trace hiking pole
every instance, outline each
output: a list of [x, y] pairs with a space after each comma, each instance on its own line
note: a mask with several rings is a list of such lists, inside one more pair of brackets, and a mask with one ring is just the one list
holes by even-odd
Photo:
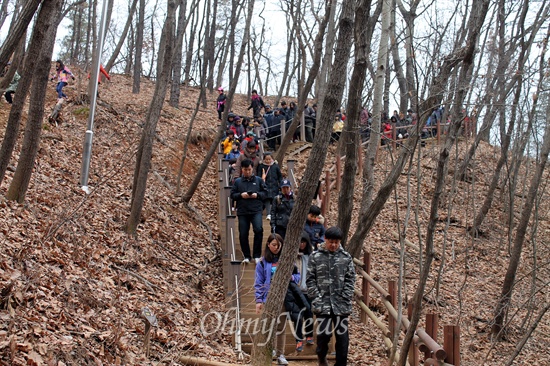
[[107, 6], [107, 0], [103, 0], [102, 14], [95, 58], [93, 65], [92, 73], [90, 79], [89, 95], [90, 99], [90, 110], [83, 148], [83, 157], [81, 173], [81, 188], [86, 194], [90, 193], [88, 185], [89, 168], [90, 166], [93, 131], [93, 125], [94, 121], [97, 97], [98, 80], [99, 74], [101, 56], [104, 42], [105, 34]]

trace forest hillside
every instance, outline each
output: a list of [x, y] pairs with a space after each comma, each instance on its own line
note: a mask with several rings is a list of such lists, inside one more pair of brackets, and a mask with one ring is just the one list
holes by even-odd
[[[155, 83], [143, 80], [141, 94], [131, 94], [131, 78], [113, 74], [113, 81], [100, 86], [100, 102], [96, 111], [89, 185], [92, 192], [87, 196], [79, 187], [82, 147], [90, 106], [76, 103], [78, 80], [64, 89], [72, 100], [63, 107], [61, 124], [53, 125], [44, 120], [40, 149], [24, 205], [4, 199], [21, 150], [19, 144], [0, 189], [0, 365], [141, 365], [154, 364], [179, 365], [181, 355], [191, 355], [219, 361], [238, 363], [228, 331], [204, 335], [200, 325], [206, 314], [225, 311], [218, 223], [217, 167], [213, 160], [188, 208], [175, 193], [178, 171], [189, 123], [199, 90], [183, 86], [180, 110], [164, 105], [158, 126], [142, 219], [136, 237], [128, 236], [123, 229], [129, 214], [136, 149]], [[515, 233], [508, 230], [510, 220], [518, 221], [523, 198], [519, 192], [513, 210], [507, 210], [507, 190], [499, 190], [478, 239], [466, 232], [482, 202], [499, 154], [498, 148], [481, 143], [465, 183], [456, 179], [456, 166], [471, 141], [460, 140], [453, 150], [435, 238], [436, 255], [424, 300], [426, 309], [440, 313], [440, 325], [460, 324], [462, 365], [504, 365], [548, 298], [547, 288], [550, 233], [547, 192], [541, 189], [530, 225], [508, 317], [511, 327], [503, 341], [491, 342], [490, 329], [508, 261], [508, 250]], [[429, 143], [413, 157], [363, 246], [373, 254], [373, 276], [385, 287], [388, 280], [398, 278], [400, 245], [395, 233], [404, 232], [408, 241], [405, 257], [404, 302], [411, 297], [418, 281], [420, 257], [432, 197], [439, 150], [437, 144]], [[208, 94], [209, 104], [198, 112], [182, 176], [183, 191], [188, 187], [213, 140], [217, 125], [214, 94]], [[384, 343], [372, 324], [360, 325], [357, 307], [351, 319], [350, 365], [387, 365]], [[514, 364], [550, 365], [547, 340], [550, 335], [550, 320], [546, 314], [529, 339]], [[149, 359], [144, 355], [144, 323], [141, 315], [145, 306], [157, 316], [159, 326], [152, 335]], [[376, 166], [376, 189], [392, 166], [392, 151], [383, 149], [379, 154]], [[525, 195], [536, 162], [527, 160], [521, 169]], [[0, 102], [0, 139], [4, 136], [10, 105]], [[238, 95], [233, 106], [236, 113], [247, 114], [248, 97]], [[330, 210], [326, 218], [329, 225], [337, 221], [337, 196], [333, 191]], [[296, 157], [298, 182], [307, 162], [308, 150]], [[47, 95], [46, 116], [57, 101], [53, 83]], [[361, 194], [361, 188], [356, 189], [352, 232], [355, 228]], [[378, 298], [374, 297], [369, 305], [382, 318], [386, 317]], [[331, 145], [326, 166], [333, 165], [336, 146]], [[540, 185], [547, 186], [547, 173]]]

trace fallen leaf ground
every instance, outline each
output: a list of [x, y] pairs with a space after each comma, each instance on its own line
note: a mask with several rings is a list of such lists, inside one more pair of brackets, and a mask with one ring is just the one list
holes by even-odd
[[[220, 332], [204, 336], [199, 326], [206, 313], [225, 311], [218, 224], [217, 169], [213, 161], [191, 202], [192, 210], [185, 207], [175, 193], [179, 164], [188, 126], [198, 94], [195, 88], [183, 88], [180, 110], [165, 105], [158, 126], [142, 221], [135, 238], [123, 232], [129, 212], [135, 153], [154, 84], [144, 79], [140, 95], [131, 94], [131, 78], [114, 74], [112, 83], [101, 85], [101, 101], [96, 114], [89, 185], [92, 193], [86, 196], [79, 186], [82, 147], [89, 107], [72, 102], [63, 107], [63, 123], [56, 127], [44, 121], [41, 145], [24, 205], [5, 200], [20, 150], [21, 137], [0, 190], [0, 365], [113, 365], [180, 364], [179, 355], [194, 355], [212, 360], [237, 363], [228, 332]], [[441, 206], [436, 243], [437, 254], [424, 304], [427, 310], [440, 314], [440, 324], [460, 324], [462, 365], [503, 365], [547, 296], [549, 227], [546, 193], [540, 197], [537, 236], [526, 243], [513, 300], [513, 318], [506, 342], [492, 343], [489, 336], [490, 323], [508, 260], [508, 238], [504, 214], [504, 192], [497, 192], [495, 203], [484, 226], [485, 237], [473, 240], [465, 231], [480, 205], [499, 151], [482, 143], [473, 168], [474, 183], [455, 182], [456, 192], [448, 190], [446, 202]], [[429, 211], [438, 154], [435, 145], [429, 145], [420, 154], [421, 175], [416, 171], [416, 160], [409, 176], [404, 173], [396, 191], [379, 218], [364, 245], [373, 255], [373, 275], [385, 288], [388, 280], [399, 278], [399, 244], [394, 235], [399, 217], [401, 231], [407, 215], [407, 201], [411, 209], [405, 232], [409, 241], [421, 246]], [[182, 188], [186, 190], [211, 143], [216, 128], [215, 95], [209, 95], [208, 107], [200, 107], [182, 177]], [[350, 365], [387, 365], [385, 346], [372, 323], [361, 324], [357, 307], [351, 322]], [[550, 352], [547, 346], [550, 324], [547, 315], [526, 345], [515, 365], [549, 365]], [[404, 299], [414, 293], [420, 262], [418, 252], [409, 247], [406, 254]], [[144, 323], [140, 315], [145, 306], [157, 316], [158, 327], [151, 337], [150, 358], [143, 355]], [[383, 151], [378, 162], [377, 186], [391, 167], [390, 154]], [[10, 106], [2, 101], [0, 108], [0, 137], [4, 134]], [[370, 305], [382, 319], [387, 317], [378, 298], [374, 296]], [[247, 98], [238, 96], [235, 111], [246, 115]], [[54, 107], [55, 96], [53, 83], [48, 93], [46, 114]], [[300, 155], [297, 164], [298, 178], [303, 173], [308, 151]], [[336, 223], [336, 196], [334, 192], [328, 222]], [[77, 89], [84, 87], [77, 82], [67, 88], [69, 96], [76, 101]], [[327, 167], [334, 161], [334, 147], [329, 148]], [[452, 182], [455, 163], [453, 156], [448, 178]], [[518, 198], [515, 211], [516, 223], [522, 206]], [[527, 163], [526, 178], [532, 173], [534, 165]], [[361, 194], [359, 188], [355, 195], [358, 212]], [[459, 155], [468, 146], [463, 142], [459, 144]], [[531, 272], [534, 261], [539, 264], [537, 272]]]

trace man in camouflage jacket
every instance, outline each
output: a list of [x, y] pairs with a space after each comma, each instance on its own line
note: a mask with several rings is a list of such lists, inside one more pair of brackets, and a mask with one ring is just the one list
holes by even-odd
[[336, 341], [336, 361], [335, 366], [347, 366], [347, 358], [349, 341], [348, 324], [348, 317], [352, 311], [352, 302], [354, 293], [355, 275], [355, 270], [352, 256], [341, 247], [340, 242], [343, 236], [341, 229], [337, 227], [331, 227], [325, 231], [325, 243], [319, 247], [319, 250], [311, 255], [308, 265], [306, 282], [312, 310], [317, 315], [317, 347], [316, 351], [320, 366], [328, 366], [326, 356], [328, 351], [328, 347], [334, 328]]

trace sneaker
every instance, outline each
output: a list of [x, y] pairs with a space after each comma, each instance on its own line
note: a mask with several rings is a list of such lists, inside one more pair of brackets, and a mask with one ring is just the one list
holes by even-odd
[[313, 345], [314, 343], [314, 338], [312, 337], [307, 337], [306, 339], [306, 343], [309, 345]]
[[267, 215], [266, 218], [267, 220], [271, 220], [271, 215]]
[[302, 352], [303, 350], [303, 341], [297, 341], [296, 346], [296, 351], [298, 352]]
[[289, 365], [289, 364], [284, 355], [282, 355], [282, 354], [278, 356], [277, 360], [277, 364], [280, 365]]
[[255, 262], [255, 264], [259, 264], [261, 260], [260, 258], [254, 258]]
[[245, 263], [245, 264], [250, 262], [249, 258], [244, 258], [241, 263]]

